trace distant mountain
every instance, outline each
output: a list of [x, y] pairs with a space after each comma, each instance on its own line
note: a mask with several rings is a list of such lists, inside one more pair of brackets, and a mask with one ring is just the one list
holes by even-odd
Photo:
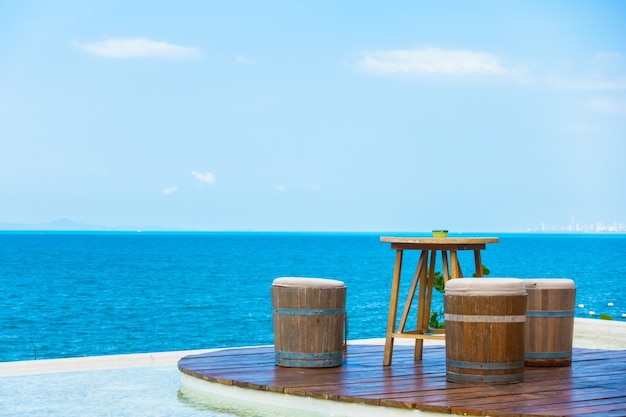
[[4, 223], [0, 222], [0, 230], [25, 231], [179, 231], [183, 229], [170, 228], [166, 228], [158, 226], [145, 226], [141, 227], [131, 226], [116, 226], [114, 227], [81, 223], [66, 218], [62, 218], [48, 222], [32, 224], [28, 223]]
[[137, 230], [130, 228], [113, 228], [105, 226], [94, 225], [76, 222], [69, 219], [63, 218], [48, 222], [32, 224], [26, 223], [0, 223], [0, 230], [40, 230], [47, 231], [45, 230], [58, 231], [94, 231], [117, 230]]

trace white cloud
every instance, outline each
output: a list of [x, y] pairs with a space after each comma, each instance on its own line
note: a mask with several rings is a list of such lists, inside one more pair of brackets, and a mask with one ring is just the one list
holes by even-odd
[[168, 195], [166, 194], [171, 194], [177, 192], [178, 190], [178, 188], [176, 187], [169, 187], [162, 190], [162, 193]]
[[251, 59], [240, 55], [235, 58], [235, 62], [239, 64], [247, 64], [254, 63], [255, 61]]
[[599, 79], [595, 78], [581, 79], [573, 79], [560, 76], [551, 75], [545, 79], [548, 85], [559, 89], [579, 91], [601, 91], [622, 90], [626, 90], [626, 79]]
[[203, 173], [198, 172], [196, 171], [192, 171], [192, 175], [197, 179], [202, 182], [209, 184], [213, 184], [215, 181], [215, 176], [214, 174], [209, 172]]
[[[537, 68], [531, 71], [532, 66], [521, 64], [514, 66], [505, 66], [501, 58], [493, 54], [468, 50], [455, 50], [430, 47], [410, 50], [384, 50], [367, 52], [356, 64], [357, 68], [368, 73], [384, 76], [442, 76], [447, 77], [481, 75], [502, 76], [512, 81], [528, 86], [541, 85], [551, 88], [579, 91], [613, 91], [626, 90], [626, 56], [619, 53], [597, 52], [584, 73], [574, 74], [565, 74], [554, 71], [539, 73]], [[621, 105], [602, 103], [595, 103], [599, 111], [609, 111], [616, 112], [615, 108], [621, 109]]]
[[497, 56], [491, 54], [466, 50], [446, 50], [438, 48], [426, 48], [411, 50], [387, 50], [370, 52], [357, 63], [358, 67], [367, 72], [380, 75], [444, 75], [448, 76], [461, 75], [502, 75], [507, 73], [506, 69], [502, 66]]
[[75, 46], [89, 53], [99, 56], [111, 58], [152, 57], [174, 59], [197, 58], [201, 56], [201, 52], [200, 48], [182, 46], [173, 44], [166, 42], [152, 40], [142, 37], [136, 38], [119, 38], [107, 39], [101, 42], [93, 43], [82, 43], [74, 42]]
[[587, 103], [587, 107], [591, 110], [597, 112], [605, 113], [622, 114], [626, 114], [626, 100], [619, 100], [608, 98], [604, 98], [599, 97], [591, 99]]

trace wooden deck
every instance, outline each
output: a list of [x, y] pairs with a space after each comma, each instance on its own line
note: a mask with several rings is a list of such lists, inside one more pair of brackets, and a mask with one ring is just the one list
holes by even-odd
[[550, 368], [525, 368], [523, 382], [509, 385], [477, 385], [447, 382], [445, 378], [445, 346], [424, 346], [423, 361], [414, 362], [412, 346], [395, 346], [392, 366], [382, 366], [384, 345], [349, 345], [342, 367], [315, 369], [275, 367], [273, 347], [265, 347], [221, 350], [182, 358], [179, 362], [179, 368], [183, 373], [212, 382], [241, 387], [323, 399], [455, 414], [501, 416], [591, 416], [626, 417], [626, 350], [597, 350], [574, 348], [572, 367]]

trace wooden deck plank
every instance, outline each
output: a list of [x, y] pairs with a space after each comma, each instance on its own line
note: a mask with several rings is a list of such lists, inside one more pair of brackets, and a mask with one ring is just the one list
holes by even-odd
[[445, 378], [445, 346], [425, 346], [422, 361], [413, 361], [413, 346], [395, 346], [393, 366], [382, 366], [383, 345], [349, 345], [341, 367], [327, 368], [290, 368], [275, 366], [273, 346], [241, 349], [229, 349], [185, 357], [179, 361], [179, 369], [183, 372], [209, 381], [251, 389], [285, 393], [316, 398], [441, 412], [451, 414], [484, 415], [511, 417], [550, 416], [626, 416], [626, 351], [575, 349], [571, 367], [551, 368], [525, 367], [523, 382], [509, 385], [489, 385], [447, 382]]

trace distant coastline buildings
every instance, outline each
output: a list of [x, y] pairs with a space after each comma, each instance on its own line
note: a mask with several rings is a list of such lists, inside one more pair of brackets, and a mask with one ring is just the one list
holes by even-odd
[[529, 229], [528, 232], [561, 232], [584, 233], [626, 233], [626, 226], [623, 222], [617, 223], [617, 222], [609, 224], [601, 222], [597, 222], [594, 224], [585, 224], [575, 223], [573, 222], [566, 226], [556, 226], [546, 225], [545, 223], [541, 223], [540, 227], [535, 229]]

